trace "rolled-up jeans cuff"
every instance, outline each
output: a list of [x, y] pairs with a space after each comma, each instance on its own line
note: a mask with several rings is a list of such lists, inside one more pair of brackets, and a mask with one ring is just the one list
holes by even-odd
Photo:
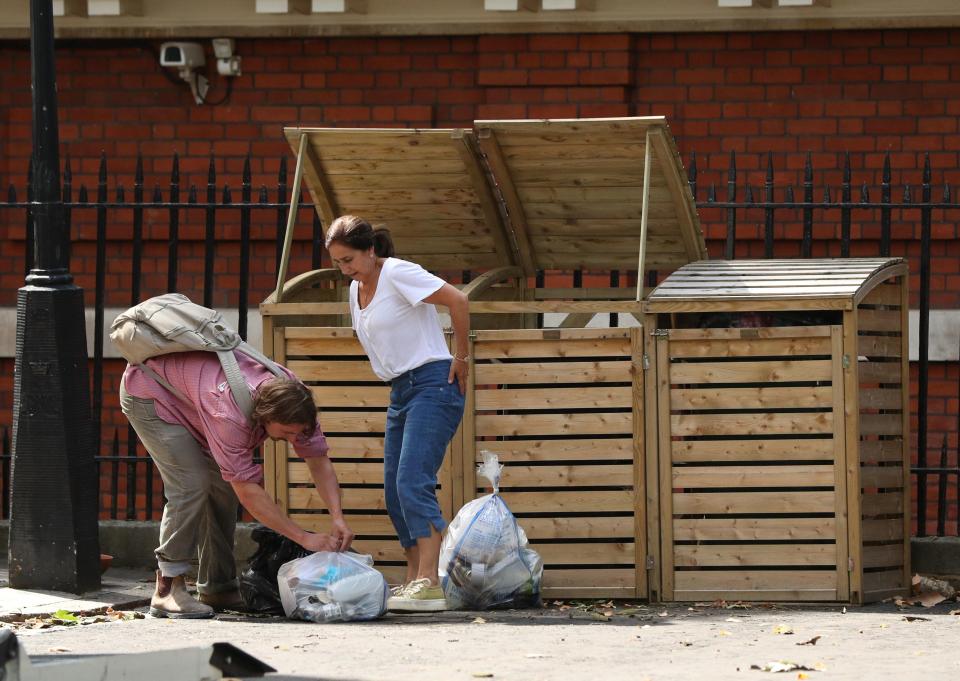
[[177, 577], [183, 575], [189, 571], [190, 567], [190, 563], [186, 561], [166, 561], [158, 560], [158, 566], [163, 577]]

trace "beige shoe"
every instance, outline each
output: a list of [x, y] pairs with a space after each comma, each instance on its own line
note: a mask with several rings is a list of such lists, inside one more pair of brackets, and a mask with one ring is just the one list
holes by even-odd
[[158, 569], [156, 575], [156, 587], [155, 592], [151, 600], [149, 612], [152, 617], [160, 617], [192, 619], [207, 618], [213, 617], [215, 611], [209, 606], [197, 601], [188, 593], [183, 576], [173, 577], [163, 577]]
[[430, 579], [422, 578], [409, 583], [400, 593], [389, 598], [387, 605], [389, 610], [405, 612], [433, 612], [444, 611], [448, 609], [444, 594], [440, 585], [431, 585]]
[[234, 589], [226, 591], [208, 594], [202, 593], [198, 595], [198, 600], [202, 603], [211, 607], [217, 612], [225, 610], [242, 611], [246, 608], [245, 603], [238, 589]]

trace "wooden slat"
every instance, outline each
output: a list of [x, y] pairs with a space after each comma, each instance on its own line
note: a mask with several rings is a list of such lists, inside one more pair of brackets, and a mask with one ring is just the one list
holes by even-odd
[[800, 388], [794, 387], [783, 388], [769, 387], [741, 388], [715, 388], [675, 389], [671, 391], [671, 402], [670, 407], [672, 411], [703, 409], [767, 409], [771, 410], [789, 408], [827, 408], [832, 406], [832, 391], [830, 387], [817, 386]]
[[384, 443], [383, 437], [355, 436], [347, 437], [327, 437], [327, 443], [330, 448], [329, 455], [333, 458], [361, 458], [382, 459], [383, 455]]
[[890, 283], [888, 284], [882, 284], [876, 287], [861, 300], [861, 305], [882, 305], [899, 307], [901, 302], [900, 299], [900, 285], [896, 283]]
[[905, 580], [904, 575], [902, 570], [890, 570], [865, 573], [863, 577], [863, 584], [865, 593], [888, 590], [896, 590], [901, 593], [909, 587], [909, 583]]
[[614, 408], [631, 407], [631, 388], [624, 386], [604, 386], [603, 387], [575, 388], [476, 390], [476, 407], [477, 411], [492, 410], [533, 409]]
[[553, 341], [610, 340], [616, 343], [629, 337], [629, 329], [612, 328], [559, 329], [553, 328], [545, 329], [478, 329], [474, 331], [478, 346], [491, 342], [535, 342], [545, 340]]
[[358, 340], [352, 339], [288, 339], [286, 343], [288, 357], [300, 355], [316, 356], [321, 355], [346, 356], [364, 356], [365, 352]]
[[324, 432], [337, 433], [346, 433], [350, 432], [363, 433], [381, 433], [385, 432], [386, 412], [337, 412], [331, 411], [323, 413], [322, 420], [322, 427]]
[[576, 564], [589, 565], [593, 564], [610, 565], [633, 565], [635, 558], [634, 544], [632, 542], [624, 543], [597, 542], [581, 543], [555, 543], [547, 544], [531, 542], [531, 548], [539, 553], [545, 565], [565, 565]]
[[[342, 498], [342, 505], [345, 510], [374, 510], [381, 511], [386, 509], [382, 488], [341, 488]], [[290, 487], [289, 492], [289, 502], [291, 510], [325, 510], [326, 506], [314, 487]]]
[[858, 312], [858, 328], [862, 331], [870, 331], [893, 332], [901, 331], [901, 316], [899, 310], [883, 310], [861, 309]]
[[869, 357], [880, 357], [899, 358], [901, 354], [901, 340], [899, 336], [876, 336], [860, 335], [858, 338], [858, 354]]
[[905, 503], [904, 492], [894, 493], [863, 494], [860, 498], [862, 515], [866, 517], [884, 515], [904, 514]]
[[886, 542], [903, 539], [903, 522], [898, 518], [893, 519], [877, 520], [864, 520], [862, 523], [862, 537], [864, 542]]
[[814, 492], [759, 492], [737, 493], [678, 493], [674, 495], [673, 513], [679, 515], [708, 514], [807, 513], [833, 513], [835, 496], [833, 492], [818, 491]]
[[847, 505], [849, 500], [846, 464], [856, 462], [855, 456], [848, 456], [846, 444], [849, 421], [846, 400], [847, 385], [854, 387], [847, 377], [852, 368], [843, 362], [845, 337], [843, 328], [839, 326], [831, 326], [832, 388], [834, 392], [833, 405], [833, 420], [837, 427], [833, 437], [834, 452], [833, 460], [838, 464], [834, 466], [835, 518], [837, 530], [836, 540], [837, 580], [838, 599], [846, 601], [850, 599], [850, 567], [851, 556]]
[[862, 465], [860, 469], [860, 476], [862, 488], [902, 488], [904, 482], [902, 466], [868, 466]]
[[566, 436], [596, 434], [627, 434], [632, 432], [632, 417], [630, 413], [577, 413], [573, 414], [535, 414], [497, 415], [476, 415], [476, 435], [481, 436], [510, 436], [561, 435]]
[[806, 465], [802, 466], [786, 465], [784, 466], [686, 466], [673, 468], [672, 484], [674, 488], [727, 488], [750, 487], [832, 487], [834, 483], [834, 467], [826, 465]]
[[871, 462], [883, 462], [902, 461], [903, 455], [903, 442], [899, 440], [873, 440], [859, 442], [860, 459], [862, 463]]
[[657, 299], [698, 299], [706, 297], [738, 297], [749, 298], [761, 296], [781, 296], [791, 298], [800, 296], [821, 297], [843, 297], [852, 296], [857, 290], [857, 286], [853, 285], [844, 286], [838, 285], [804, 286], [800, 285], [792, 286], [754, 286], [746, 284], [739, 286], [688, 288], [661, 285], [657, 289]]
[[506, 492], [501, 495], [513, 513], [550, 512], [578, 513], [588, 509], [593, 512], [631, 512], [633, 507], [633, 492], [628, 490], [589, 491], [572, 490], [566, 491], [531, 492]]
[[743, 590], [727, 588], [717, 589], [679, 589], [674, 592], [676, 601], [713, 601], [718, 600], [733, 601], [789, 602], [793, 601], [812, 602], [837, 601], [838, 597], [837, 589], [792, 589], [788, 588], [780, 589], [769, 589]]
[[325, 168], [331, 183], [334, 187], [338, 186], [336, 175], [402, 175], [421, 174], [429, 176], [452, 173], [463, 174], [465, 171], [463, 162], [457, 158], [440, 159], [414, 158], [413, 159], [395, 160], [325, 159]]
[[816, 434], [832, 433], [833, 429], [833, 414], [826, 412], [817, 413], [752, 413], [675, 415], [671, 417], [671, 432], [676, 436], [735, 435]]
[[626, 361], [598, 361], [592, 362], [513, 363], [509, 364], [476, 364], [476, 381], [477, 385], [490, 384], [561, 383], [629, 382], [631, 378], [630, 373], [630, 363]]
[[836, 580], [835, 572], [823, 570], [770, 570], [758, 571], [736, 570], [722, 571], [678, 571], [675, 577], [677, 590], [697, 590], [764, 591], [784, 591], [827, 590], [835, 588]]
[[782, 361], [677, 363], [670, 366], [670, 381], [674, 384], [770, 382], [799, 381], [829, 381], [831, 377], [830, 362], [825, 360], [795, 361], [786, 360]]
[[303, 381], [359, 381], [376, 382], [382, 385], [382, 380], [374, 374], [369, 361], [294, 360], [287, 362], [287, 367]]
[[[549, 569], [545, 570], [542, 584], [545, 594], [549, 588], [553, 590], [583, 588], [594, 588], [593, 594], [598, 590], [603, 589], [602, 593], [606, 593], [606, 589], [613, 588], [633, 588], [635, 582], [633, 569]], [[572, 591], [564, 591], [564, 593], [575, 593]]]
[[904, 553], [902, 544], [898, 543], [897, 544], [874, 546], [867, 546], [863, 548], [863, 565], [864, 569], [886, 567], [897, 567], [902, 566]]
[[[596, 145], [572, 142], [562, 144], [522, 144], [510, 145], [503, 153], [504, 159], [511, 162], [547, 159], [585, 159], [596, 160], [598, 152]], [[645, 145], [641, 143], [626, 143], [621, 146], [612, 144], [604, 145], [603, 158], [631, 159], [634, 163], [643, 160]], [[521, 194], [524, 201], [558, 200], [564, 197], [564, 192], [575, 188], [563, 188]], [[635, 195], [627, 193], [622, 194], [601, 192], [597, 194], [588, 194], [581, 200], [600, 201], [623, 201], [635, 199]]]
[[501, 479], [501, 488], [522, 487], [547, 487], [606, 486], [631, 487], [633, 482], [631, 465], [601, 464], [599, 465], [536, 466], [522, 466], [514, 465], [504, 466]]
[[699, 340], [694, 342], [676, 342], [671, 344], [671, 357], [723, 357], [829, 355], [830, 349], [829, 339], [825, 337], [803, 337], [801, 338], [773, 339], [739, 339], [708, 341]]
[[858, 363], [858, 373], [861, 384], [866, 383], [900, 383], [901, 377], [901, 366], [899, 362], [862, 361]]
[[[340, 485], [351, 484], [361, 484], [382, 487], [384, 482], [383, 463], [379, 462], [336, 462], [334, 466]], [[288, 474], [288, 483], [314, 483], [306, 463], [301, 461], [293, 461], [289, 463]]]
[[671, 443], [672, 461], [677, 462], [729, 461], [775, 461], [798, 460], [833, 460], [833, 441], [829, 439], [806, 439], [794, 440], [773, 440], [709, 441], [676, 441]]
[[[390, 518], [386, 515], [366, 515], [346, 514], [344, 518], [350, 528], [359, 536], [395, 536], [395, 531]], [[329, 532], [332, 528], [330, 515], [324, 514], [304, 514], [292, 513], [290, 517], [302, 528], [316, 532]]]
[[593, 438], [574, 440], [561, 440], [489, 441], [479, 441], [474, 444], [480, 462], [479, 454], [483, 449], [495, 452], [503, 463], [513, 461], [550, 461], [583, 460], [595, 461], [608, 460], [630, 460], [632, 456], [632, 443], [630, 438]]
[[323, 410], [336, 407], [368, 408], [385, 407], [389, 406], [390, 396], [390, 387], [368, 386], [322, 386], [313, 385], [309, 387], [316, 403], [321, 411], [321, 423], [324, 422]]
[[477, 344], [476, 359], [482, 360], [487, 359], [548, 358], [577, 357], [630, 356], [629, 338], [625, 337], [621, 339], [581, 339], [527, 341], [529, 340], [501, 341], [488, 341]]
[[372, 189], [389, 190], [434, 188], [463, 189], [472, 188], [468, 177], [462, 168], [459, 172], [444, 173], [420, 172], [414, 172], [397, 175], [374, 173], [365, 173], [346, 175], [338, 175], [329, 177], [334, 194], [347, 189]]
[[898, 410], [902, 409], [902, 391], [898, 389], [893, 389], [865, 388], [860, 390], [858, 395], [860, 410], [871, 409]]
[[676, 566], [694, 567], [715, 566], [733, 567], [742, 566], [834, 566], [837, 562], [837, 549], [835, 545], [827, 544], [783, 544], [765, 545], [748, 544], [744, 545], [703, 545], [699, 546], [683, 545], [674, 546]]
[[517, 521], [531, 541], [547, 539], [625, 539], [633, 537], [634, 521], [630, 515], [622, 516], [550, 517], [518, 517]]
[[836, 539], [836, 524], [833, 518], [794, 518], [727, 518], [689, 519], [679, 518], [673, 520], [674, 541], [694, 540], [701, 541], [798, 540], [796, 541]]
[[902, 431], [902, 418], [899, 413], [883, 414], [876, 414], [860, 413], [860, 433], [865, 436], [876, 435], [900, 435]]
[[692, 341], [709, 342], [719, 340], [736, 340], [791, 339], [821, 338], [829, 340], [831, 333], [831, 326], [813, 326], [742, 328], [688, 329], [668, 329], [667, 333], [672, 342], [681, 341]]

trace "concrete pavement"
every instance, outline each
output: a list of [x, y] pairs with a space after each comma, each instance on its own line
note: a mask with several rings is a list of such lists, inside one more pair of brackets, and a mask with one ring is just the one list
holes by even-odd
[[[8, 621], [30, 656], [161, 651], [227, 641], [280, 670], [272, 679], [328, 679], [366, 681], [452, 681], [486, 678], [502, 681], [572, 680], [763, 679], [770, 673], [779, 679], [857, 680], [956, 679], [960, 674], [960, 656], [955, 652], [960, 630], [960, 604], [952, 600], [929, 608], [883, 603], [860, 608], [836, 606], [793, 606], [762, 604], [668, 604], [568, 602], [531, 610], [410, 615], [390, 614], [374, 622], [323, 625], [225, 613], [212, 620], [115, 619], [86, 625], [36, 627]], [[0, 608], [4, 613], [83, 609], [135, 607], [151, 594], [151, 573], [113, 568], [105, 575], [103, 591], [77, 598], [61, 594], [17, 594], [11, 589], [0, 590]]]

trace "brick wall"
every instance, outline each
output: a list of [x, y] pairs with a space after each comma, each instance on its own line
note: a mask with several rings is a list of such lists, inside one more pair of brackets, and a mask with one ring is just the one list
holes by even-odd
[[[237, 40], [244, 67], [225, 103], [196, 107], [185, 84], [158, 65], [157, 42], [109, 41], [61, 41], [57, 47], [61, 142], [73, 169], [75, 192], [81, 183], [94, 192], [102, 152], [108, 161], [107, 185], [111, 197], [119, 183], [130, 193], [138, 155], [142, 155], [147, 195], [169, 184], [173, 153], [179, 154], [183, 197], [193, 183], [204, 198], [212, 154], [217, 190], [229, 183], [237, 201], [244, 160], [249, 154], [255, 196], [262, 185], [274, 200], [281, 159], [293, 160], [280, 131], [284, 125], [468, 127], [474, 119], [667, 115], [685, 163], [696, 151], [702, 200], [711, 183], [724, 198], [730, 153], [736, 151], [740, 198], [744, 181], [761, 188], [770, 153], [775, 167], [778, 199], [788, 183], [798, 189], [809, 152], [818, 201], [828, 183], [837, 197], [844, 155], [849, 151], [854, 185], [869, 184], [873, 200], [879, 198], [880, 169], [888, 152], [896, 202], [908, 183], [917, 200], [924, 155], [928, 151], [938, 200], [945, 184], [960, 185], [960, 29], [789, 32], [282, 39]], [[30, 64], [26, 42], [0, 42], [0, 186], [16, 185], [21, 199], [30, 147]], [[960, 250], [955, 212], [933, 211], [933, 307], [960, 308]], [[23, 214], [0, 207], [0, 305], [12, 305], [22, 280], [24, 253]], [[107, 303], [121, 306], [129, 301], [130, 216], [117, 213], [108, 220]], [[943, 433], [955, 432], [957, 366], [931, 366], [931, 446], [938, 446]], [[273, 286], [276, 220], [271, 214], [254, 217], [251, 302], [260, 301]], [[218, 218], [216, 305], [236, 302], [238, 217], [226, 214]], [[145, 216], [144, 295], [158, 292], [165, 287], [167, 211], [147, 210]], [[181, 218], [180, 287], [197, 295], [202, 283], [203, 215], [186, 210]], [[72, 271], [92, 302], [95, 225], [93, 211], [75, 211]], [[913, 305], [917, 300], [919, 261], [919, 211], [893, 211], [893, 254], [911, 257]], [[743, 210], [738, 217], [738, 257], [762, 255], [763, 214]], [[799, 255], [800, 215], [783, 210], [777, 214], [777, 256]], [[814, 255], [839, 255], [837, 215], [814, 216]], [[877, 254], [878, 215], [855, 216], [853, 255]], [[721, 255], [726, 216], [718, 209], [704, 209], [700, 212], [712, 257]], [[0, 361], [0, 423], [9, 423], [12, 361]], [[300, 239], [291, 271], [309, 268], [310, 244]], [[213, 75], [212, 104], [226, 95], [226, 83]], [[306, 216], [297, 234], [311, 233]]]

